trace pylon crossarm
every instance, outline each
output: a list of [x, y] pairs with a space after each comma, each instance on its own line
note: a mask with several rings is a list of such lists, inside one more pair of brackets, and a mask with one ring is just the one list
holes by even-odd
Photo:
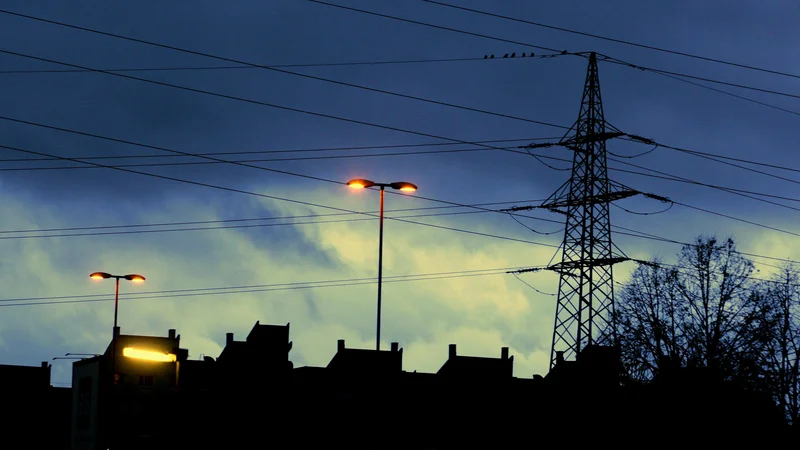
[[591, 142], [605, 141], [611, 139], [623, 136], [625, 135], [625, 133], [617, 132], [602, 132], [600, 133], [588, 133], [582, 136], [576, 136], [571, 139], [574, 143], [579, 144], [583, 144]]
[[625, 136], [631, 140], [640, 142], [645, 144], [652, 145], [658, 145], [655, 141], [651, 140], [651, 139], [639, 136], [638, 135], [626, 134]]
[[527, 268], [525, 269], [520, 269], [512, 271], [508, 271], [505, 273], [512, 274], [517, 274], [535, 272], [540, 271], [545, 269], [543, 268]]
[[622, 262], [629, 261], [631, 258], [621, 257], [613, 257], [609, 258], [598, 258], [593, 260], [573, 261], [566, 261], [552, 265], [546, 268], [548, 270], [564, 270], [608, 266]]
[[[553, 210], [560, 207], [585, 206], [601, 203], [608, 203], [640, 194], [640, 191], [631, 190], [626, 191], [619, 191], [606, 194], [591, 196], [576, 200], [567, 200], [552, 202], [541, 206], [546, 209]], [[555, 210], [555, 212], [564, 212]]]
[[530, 210], [534, 209], [541, 208], [541, 206], [535, 205], [528, 205], [524, 206], [516, 206], [509, 208], [501, 209], [497, 211], [501, 212], [514, 212]]
[[549, 210], [549, 211], [567, 216], [570, 214], [566, 211], [561, 210], [554, 207], [544, 206], [541, 208], [545, 209]]
[[525, 149], [530, 149], [545, 148], [552, 147], [558, 145], [557, 143], [551, 143], [539, 143], [524, 145], [526, 146], [520, 146], [516, 148]]

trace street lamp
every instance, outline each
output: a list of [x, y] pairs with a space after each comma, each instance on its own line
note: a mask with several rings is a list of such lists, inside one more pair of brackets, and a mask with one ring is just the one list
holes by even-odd
[[136, 274], [120, 275], [114, 275], [104, 272], [95, 272], [90, 275], [91, 280], [92, 279], [98, 280], [112, 278], [116, 279], [115, 288], [115, 299], [114, 322], [112, 333], [116, 333], [117, 326], [119, 291], [119, 282], [121, 278], [137, 283], [141, 283], [145, 281], [145, 278], [141, 275]]
[[413, 192], [418, 189], [416, 185], [408, 182], [378, 183], [364, 179], [353, 179], [346, 184], [353, 189], [362, 189], [372, 187], [379, 187], [380, 193], [379, 238], [378, 275], [377, 310], [376, 350], [380, 350], [381, 309], [382, 303], [381, 295], [382, 279], [382, 264], [383, 242], [384, 197], [384, 191], [386, 187], [406, 192]]
[[119, 288], [120, 279], [125, 279], [135, 283], [141, 283], [145, 281], [145, 278], [141, 275], [137, 274], [119, 275], [114, 275], [104, 272], [95, 272], [90, 275], [90, 279], [99, 280], [113, 278], [115, 279], [115, 296], [114, 319], [114, 323], [112, 333], [112, 372], [114, 384], [116, 384], [115, 364], [116, 354], [116, 344], [117, 338], [116, 334], [118, 314]]
[[[114, 320], [112, 335], [112, 345], [111, 370], [112, 374], [111, 401], [114, 402], [114, 387], [117, 383], [116, 364], [117, 330], [118, 307], [119, 295], [119, 283], [121, 278], [136, 283], [141, 283], [145, 281], [145, 277], [138, 274], [115, 275], [104, 272], [95, 272], [89, 275], [92, 280], [101, 280], [111, 278], [115, 278], [115, 297]], [[111, 435], [116, 436], [115, 432]]]

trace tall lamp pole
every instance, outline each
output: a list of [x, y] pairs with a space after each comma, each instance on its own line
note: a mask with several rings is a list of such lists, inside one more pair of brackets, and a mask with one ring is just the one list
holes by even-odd
[[141, 283], [145, 281], [145, 278], [141, 275], [137, 274], [119, 275], [114, 275], [104, 272], [95, 272], [90, 275], [91, 279], [99, 280], [113, 278], [115, 279], [115, 296], [114, 317], [114, 321], [112, 333], [112, 338], [116, 338], [116, 333], [118, 317], [119, 287], [120, 279], [125, 279], [137, 283]]
[[406, 182], [379, 183], [364, 179], [353, 179], [346, 184], [352, 188], [361, 189], [372, 187], [378, 187], [380, 192], [379, 234], [378, 274], [377, 309], [376, 342], [376, 350], [380, 351], [381, 312], [382, 306], [382, 266], [383, 244], [384, 199], [386, 187], [412, 193], [418, 189], [416, 185]]
[[116, 367], [116, 363], [117, 331], [118, 327], [117, 323], [118, 315], [119, 289], [120, 279], [124, 279], [136, 283], [141, 283], [145, 281], [145, 278], [141, 275], [137, 274], [119, 275], [115, 275], [104, 272], [95, 272], [89, 275], [91, 279], [98, 280], [113, 278], [115, 279], [115, 296], [114, 317], [114, 321], [112, 333], [112, 345], [111, 364], [112, 380], [111, 391], [113, 396], [113, 389], [117, 382]]

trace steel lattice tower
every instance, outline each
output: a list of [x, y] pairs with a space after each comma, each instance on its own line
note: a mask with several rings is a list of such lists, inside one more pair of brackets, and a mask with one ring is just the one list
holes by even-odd
[[614, 299], [612, 264], [625, 260], [612, 253], [609, 208], [609, 202], [631, 195], [623, 191], [612, 192], [607, 173], [606, 140], [624, 134], [604, 121], [596, 54], [591, 52], [579, 117], [558, 144], [573, 150], [572, 177], [540, 206], [566, 215], [565, 233], [562, 245], [562, 262], [550, 267], [560, 274], [550, 365], [552, 370], [560, 351], [565, 359], [571, 359], [588, 345], [616, 345], [616, 333], [613, 321]]

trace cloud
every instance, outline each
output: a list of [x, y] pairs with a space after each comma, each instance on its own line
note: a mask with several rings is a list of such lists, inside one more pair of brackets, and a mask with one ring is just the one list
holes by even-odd
[[[184, 292], [166, 294], [177, 296], [138, 300], [134, 298], [164, 295], [145, 292], [230, 286], [246, 286], [377, 277], [377, 221], [280, 226], [262, 230], [238, 229], [50, 239], [7, 240], [0, 244], [20, 257], [5, 260], [4, 278], [15, 280], [6, 297], [46, 297], [64, 295], [99, 295], [112, 299], [113, 281], [94, 282], [87, 277], [92, 270], [144, 274], [148, 281], [140, 286], [122, 281], [119, 320], [124, 334], [166, 335], [167, 329], [175, 327], [193, 356], [218, 355], [228, 331], [242, 340], [255, 322], [279, 324], [291, 322], [292, 358], [298, 364], [325, 365], [332, 357], [337, 339], [346, 338], [349, 346], [371, 348], [374, 344], [376, 287], [375, 283], [312, 289], [262, 290], [243, 288], [236, 294], [186, 296]], [[434, 370], [452, 339], [464, 339], [465, 350], [480, 356], [495, 356], [502, 345], [511, 346], [519, 361], [535, 358], [526, 371], [537, 370], [535, 354], [547, 350], [553, 298], [540, 296], [506, 274], [396, 282], [398, 276], [544, 264], [552, 254], [533, 250], [526, 245], [387, 220], [383, 294], [383, 346], [394, 340], [406, 348], [407, 370]], [[0, 311], [0, 324], [9, 336], [24, 337], [53, 356], [68, 352], [101, 353], [107, 344], [113, 316], [112, 302], [7, 307]], [[190, 220], [214, 220], [226, 215], [223, 207], [177, 195], [163, 199], [160, 210], [137, 210], [137, 223], [165, 222], [180, 217]], [[9, 229], [58, 228], [73, 224], [10, 197], [3, 198], [11, 219]], [[256, 199], [237, 208], [245, 216], [296, 215], [309, 213], [307, 207]], [[497, 230], [441, 217], [435, 222], [485, 232], [509, 234], [509, 230]], [[339, 201], [354, 209], [370, 210], [368, 198], [356, 197]], [[96, 207], [93, 223], [114, 223], [113, 214]], [[321, 190], [309, 193], [319, 203], [330, 204], [336, 195]], [[424, 367], [414, 367], [415, 361], [421, 361]]]

